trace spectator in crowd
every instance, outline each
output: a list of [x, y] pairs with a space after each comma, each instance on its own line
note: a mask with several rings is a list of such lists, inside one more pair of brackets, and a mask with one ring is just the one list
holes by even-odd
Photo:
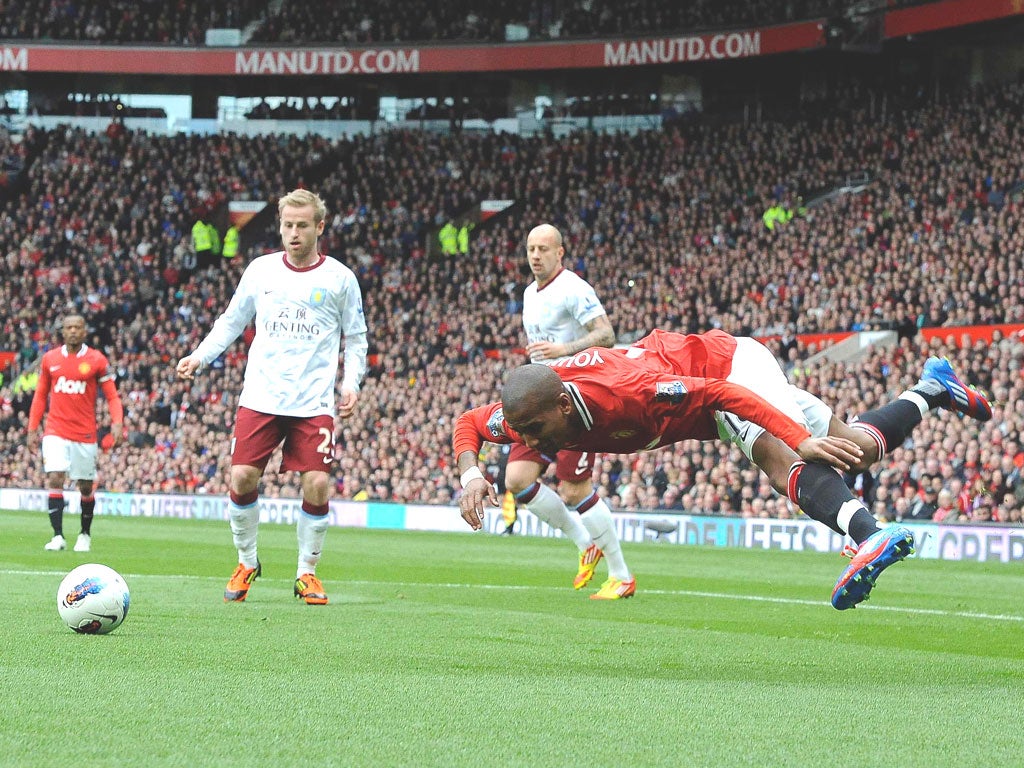
[[955, 499], [951, 491], [945, 488], [941, 488], [937, 493], [936, 509], [932, 516], [932, 520], [939, 523], [953, 523], [957, 522], [958, 513], [955, 504]]
[[911, 520], [926, 521], [934, 519], [938, 509], [937, 498], [938, 492], [929, 484], [921, 489], [912, 502], [907, 517]]
[[1016, 498], [1013, 494], [1007, 493], [1003, 497], [999, 505], [995, 510], [994, 521], [1003, 525], [1019, 525], [1021, 522], [1021, 510]]

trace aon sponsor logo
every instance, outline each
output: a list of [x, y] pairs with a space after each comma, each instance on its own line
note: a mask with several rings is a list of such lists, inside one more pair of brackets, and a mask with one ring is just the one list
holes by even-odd
[[70, 380], [61, 375], [55, 383], [52, 390], [57, 393], [70, 394], [86, 394], [87, 381], [80, 381]]

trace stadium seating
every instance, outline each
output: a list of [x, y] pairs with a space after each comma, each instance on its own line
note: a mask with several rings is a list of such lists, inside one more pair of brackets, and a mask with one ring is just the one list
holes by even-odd
[[[1024, 90], [1012, 85], [964, 93], [937, 103], [907, 102], [883, 125], [855, 101], [797, 122], [711, 128], [688, 122], [633, 137], [578, 134], [562, 139], [393, 132], [329, 145], [289, 138], [90, 136], [71, 129], [46, 132], [37, 156], [27, 166], [27, 188], [5, 204], [8, 223], [0, 237], [9, 273], [26, 277], [0, 287], [0, 300], [11, 309], [0, 332], [0, 349], [31, 351], [53, 341], [53, 322], [64, 310], [84, 311], [118, 370], [131, 439], [103, 462], [103, 487], [113, 490], [225, 493], [226, 446], [241, 378], [243, 343], [191, 387], [173, 380], [173, 363], [200, 339], [226, 301], [240, 266], [195, 270], [182, 237], [193, 217], [217, 202], [217, 189], [260, 200], [280, 192], [307, 169], [316, 169], [330, 213], [321, 247], [353, 267], [363, 284], [374, 361], [355, 417], [339, 426], [338, 496], [445, 503], [458, 493], [449, 453], [452, 419], [465, 408], [494, 398], [506, 366], [520, 363], [521, 325], [513, 301], [526, 283], [521, 240], [532, 223], [550, 220], [566, 234], [567, 262], [595, 285], [622, 340], [659, 326], [690, 332], [718, 326], [737, 334], [766, 335], [891, 328], [901, 332], [900, 345], [852, 366], [804, 363], [808, 350], [797, 347], [791, 374], [797, 383], [823, 396], [844, 419], [890, 398], [915, 381], [927, 354], [945, 354], [997, 400], [995, 419], [981, 426], [938, 412], [858, 486], [882, 516], [917, 516], [932, 479], [961, 503], [956, 515], [1019, 515], [1024, 492], [1021, 471], [1022, 344], [1018, 338], [957, 349], [954, 340], [925, 344], [917, 328], [1024, 321], [1024, 277], [1018, 260], [1005, 257], [1024, 250], [1015, 187], [1023, 178], [1019, 124]], [[605, 457], [595, 479], [614, 508], [633, 509], [661, 506], [716, 514], [781, 517], [793, 515], [734, 449], [691, 443], [653, 454]], [[516, 208], [475, 231], [469, 254], [445, 258], [429, 255], [424, 244], [440, 224], [484, 198], [515, 198]], [[24, 407], [7, 380], [1, 426], [0, 479], [9, 484], [42, 486], [39, 464], [23, 449]], [[816, 200], [812, 191], [835, 188], [854, 172], [874, 179], [866, 188]], [[263, 492], [294, 496], [296, 482], [271, 467]], [[789, 222], [767, 229], [761, 215], [775, 202], [796, 213]], [[252, 250], [277, 247], [272, 225]]]
[[[204, 0], [200, 2], [165, 4], [156, 12], [146, 3], [84, 1], [71, 3], [54, 0], [30, 0], [0, 8], [0, 35], [3, 39], [204, 45], [206, 29], [253, 29], [249, 42], [278, 44], [337, 43], [345, 45], [406, 42], [507, 41], [510, 25], [518, 30], [510, 39], [546, 40], [583, 37], [658, 34], [707, 29], [761, 26], [840, 15], [848, 4], [833, 0], [798, 0], [782, 3], [771, 0], [696, 0], [684, 3], [666, 3], [655, 0], [591, 0], [582, 3], [577, 0], [493, 0], [485, 5], [467, 0], [453, 0], [441, 4], [419, 0], [384, 0], [371, 4], [287, 0], [279, 5], [263, 0]], [[903, 1], [889, 6], [913, 4]]]
[[26, 0], [0, 6], [0, 38], [8, 40], [48, 40], [117, 43], [149, 43], [191, 45], [204, 45], [206, 30], [212, 28], [240, 28], [255, 20], [267, 7], [265, 0], [201, 0], [185, 3], [142, 3], [123, 0], [81, 0], [71, 3], [60, 0]]

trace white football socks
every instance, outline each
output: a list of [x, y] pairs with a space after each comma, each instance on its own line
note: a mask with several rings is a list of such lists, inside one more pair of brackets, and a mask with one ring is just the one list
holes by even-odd
[[567, 508], [557, 493], [545, 484], [539, 482], [539, 490], [531, 501], [524, 505], [527, 509], [548, 525], [561, 530], [563, 534], [574, 541], [580, 551], [584, 551], [593, 541], [591, 536], [580, 520], [580, 516]]
[[296, 579], [307, 573], [315, 574], [317, 564], [321, 556], [321, 552], [328, 526], [328, 515], [317, 516], [311, 515], [303, 511], [299, 515], [297, 523], [298, 559]]
[[594, 541], [602, 551], [607, 562], [609, 575], [620, 580], [628, 580], [631, 574], [625, 562], [610, 510], [603, 499], [599, 499], [588, 511], [579, 516]]
[[259, 520], [259, 505], [258, 501], [244, 507], [240, 507], [229, 501], [228, 509], [230, 518], [230, 523], [234, 544], [238, 551], [239, 562], [247, 568], [254, 568], [258, 565], [257, 550], [257, 536]]

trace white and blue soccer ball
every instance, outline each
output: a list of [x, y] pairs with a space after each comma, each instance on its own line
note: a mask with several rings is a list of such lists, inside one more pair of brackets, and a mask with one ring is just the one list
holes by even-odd
[[128, 613], [130, 602], [129, 589], [123, 577], [114, 570], [102, 564], [84, 564], [75, 568], [64, 577], [57, 591], [57, 606], [60, 617], [74, 632], [86, 634], [106, 634], [120, 626]]

